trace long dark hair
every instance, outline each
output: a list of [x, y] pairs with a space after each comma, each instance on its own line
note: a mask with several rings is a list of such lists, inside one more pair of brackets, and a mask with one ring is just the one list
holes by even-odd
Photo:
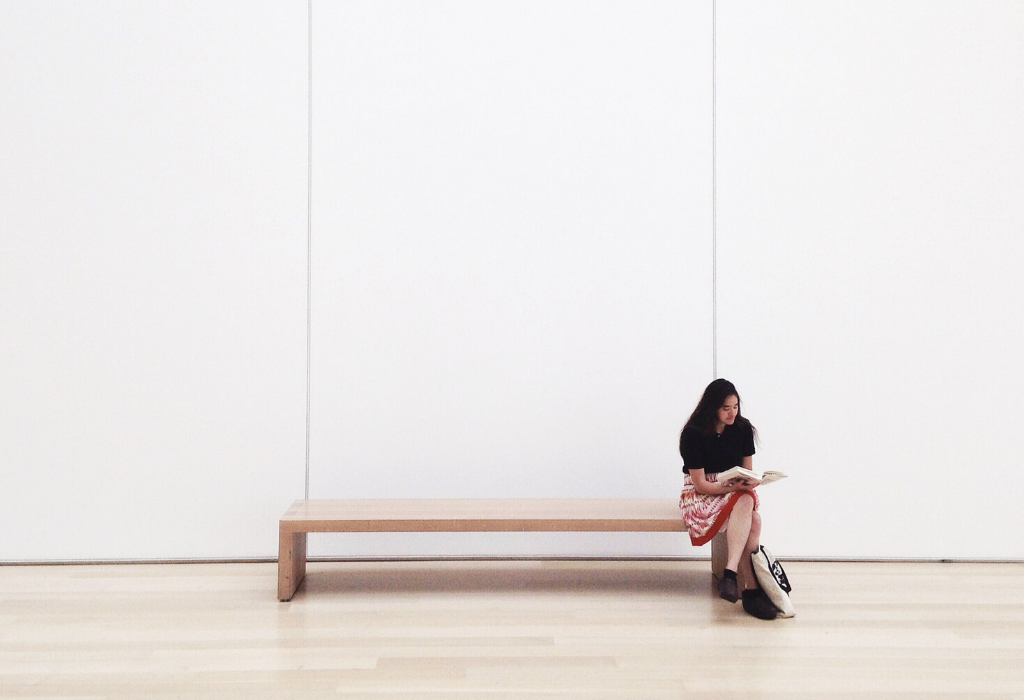
[[684, 427], [693, 427], [706, 434], [714, 433], [717, 422], [717, 412], [729, 396], [737, 396], [737, 413], [735, 421], [736, 425], [749, 426], [756, 440], [757, 431], [747, 418], [742, 416], [741, 410], [740, 397], [733, 383], [723, 378], [718, 378], [711, 382], [706, 388], [698, 404], [687, 421]]

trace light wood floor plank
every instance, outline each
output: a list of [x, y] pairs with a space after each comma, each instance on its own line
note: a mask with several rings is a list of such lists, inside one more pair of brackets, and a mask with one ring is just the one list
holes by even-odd
[[36, 698], [358, 699], [639, 698], [889, 699], [960, 698], [1024, 700], [1024, 564], [789, 563], [798, 617], [771, 622], [756, 621], [713, 595], [705, 562], [523, 562], [311, 563], [304, 586], [289, 604], [276, 601], [276, 567], [269, 564], [0, 567], [0, 698]]

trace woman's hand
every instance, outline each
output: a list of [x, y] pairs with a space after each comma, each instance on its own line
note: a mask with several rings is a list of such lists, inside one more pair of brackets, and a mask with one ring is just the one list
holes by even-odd
[[748, 491], [753, 492], [757, 485], [745, 479], [729, 479], [729, 481], [721, 485], [725, 490], [726, 493], [731, 493], [734, 491]]
[[[757, 485], [744, 479], [737, 479], [738, 485], [732, 490], [739, 491], [743, 491], [753, 493]], [[742, 468], [753, 471], [752, 456], [745, 456], [743, 459], [741, 464]]]
[[730, 491], [741, 491], [753, 493], [757, 485], [744, 480], [741, 480], [736, 483], [732, 484]]
[[695, 489], [699, 493], [707, 495], [725, 495], [737, 490], [752, 490], [750, 486], [746, 486], [742, 483], [735, 484], [731, 482], [725, 483], [711, 482], [707, 480], [703, 469], [696, 469], [690, 468], [689, 473]]
[[757, 485], [744, 479], [737, 477], [724, 482], [717, 482], [714, 484], [705, 481], [709, 487], [720, 487], [716, 494], [723, 495], [737, 491], [744, 492], [753, 492]]

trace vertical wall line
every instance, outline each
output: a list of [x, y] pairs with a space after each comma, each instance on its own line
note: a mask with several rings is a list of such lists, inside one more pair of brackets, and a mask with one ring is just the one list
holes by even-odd
[[308, 103], [307, 126], [307, 281], [306, 358], [306, 410], [305, 433], [305, 482], [304, 499], [309, 500], [310, 462], [310, 415], [311, 393], [311, 266], [312, 232], [312, 181], [313, 75], [312, 47], [313, 35], [312, 12], [312, 0], [308, 0], [307, 14], [308, 32], [308, 65], [307, 88]]
[[717, 54], [717, 0], [712, 0], [712, 365], [712, 379], [716, 379], [718, 375], [717, 364], [717, 342], [718, 338], [717, 327]]

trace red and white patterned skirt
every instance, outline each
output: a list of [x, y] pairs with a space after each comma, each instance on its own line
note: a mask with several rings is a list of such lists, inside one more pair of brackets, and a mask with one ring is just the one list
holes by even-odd
[[[689, 473], [684, 473], [684, 485], [681, 493], [679, 506], [682, 512], [682, 516], [688, 527], [691, 543], [696, 546], [702, 545], [710, 541], [719, 531], [728, 518], [737, 500], [742, 492], [734, 492], [724, 495], [707, 495], [696, 492]], [[705, 473], [706, 480], [711, 483], [717, 482], [717, 473]], [[753, 493], [755, 511], [758, 506], [757, 492]]]

